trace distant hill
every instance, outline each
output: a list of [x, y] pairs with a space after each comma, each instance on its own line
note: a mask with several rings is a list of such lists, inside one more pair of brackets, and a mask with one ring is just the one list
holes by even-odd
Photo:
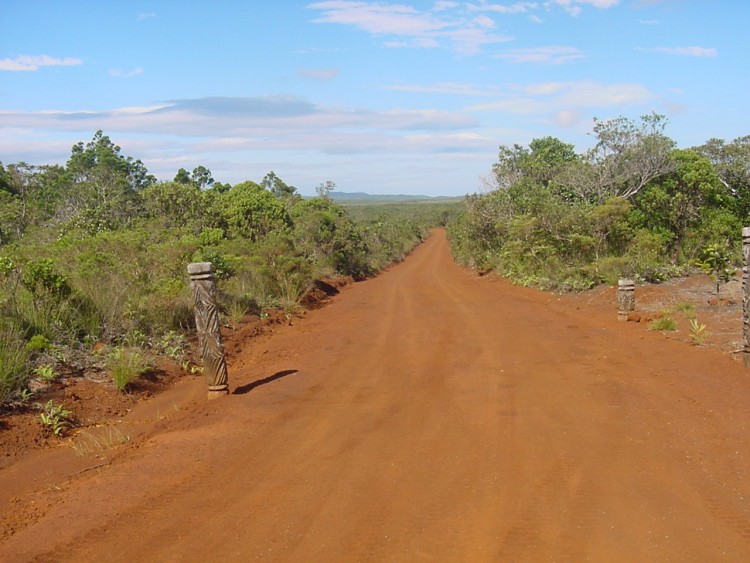
[[341, 192], [333, 191], [328, 196], [338, 203], [391, 203], [416, 202], [458, 201], [463, 197], [445, 196], [435, 196], [396, 194], [379, 194], [375, 195], [362, 192]]

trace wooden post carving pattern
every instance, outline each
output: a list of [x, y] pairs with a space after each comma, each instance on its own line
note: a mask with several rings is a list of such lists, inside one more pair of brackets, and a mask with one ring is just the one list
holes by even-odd
[[221, 336], [218, 310], [215, 295], [216, 291], [213, 273], [213, 267], [210, 262], [190, 263], [188, 269], [195, 311], [195, 319], [201, 357], [209, 389], [208, 398], [213, 399], [228, 393], [228, 375], [223, 345]]
[[629, 313], [633, 311], [635, 307], [635, 283], [633, 280], [625, 279], [620, 279], [618, 282], [618, 292], [617, 296], [618, 304], [618, 320], [627, 320]]

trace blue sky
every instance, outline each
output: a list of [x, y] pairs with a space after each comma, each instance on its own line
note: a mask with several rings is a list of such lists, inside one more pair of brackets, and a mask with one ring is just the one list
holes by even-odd
[[259, 181], [270, 170], [308, 195], [320, 183], [333, 179], [339, 191], [455, 195], [479, 191], [501, 144], [526, 143], [549, 134], [574, 145], [579, 153], [591, 147], [592, 118], [638, 117], [654, 111], [670, 118], [666, 133], [685, 149], [715, 137], [728, 140], [750, 134], [748, 103], [750, 44], [744, 29], [750, 19], [750, 2], [735, 0], [346, 1], [72, 1], [0, 0], [0, 162], [65, 163], [75, 142], [88, 141], [99, 128], [121, 147], [123, 154], [141, 159], [160, 180], [171, 180], [179, 168], [208, 167], [219, 182]]

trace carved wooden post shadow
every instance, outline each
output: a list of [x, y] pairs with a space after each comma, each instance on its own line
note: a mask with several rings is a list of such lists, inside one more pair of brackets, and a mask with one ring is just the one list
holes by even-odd
[[618, 320], [626, 320], [635, 307], [635, 281], [628, 279], [620, 279], [618, 282], [618, 291], [617, 295], [618, 305]]
[[208, 262], [190, 263], [187, 268], [190, 276], [190, 285], [193, 295], [196, 325], [199, 342], [200, 353], [208, 386], [208, 398], [213, 399], [228, 394], [228, 376], [223, 344], [220, 332], [220, 326], [218, 310], [215, 297], [216, 291], [212, 263]]
[[744, 339], [743, 354], [743, 359], [745, 367], [750, 367], [750, 266], [750, 227], [743, 227], [742, 232], [743, 272], [742, 278], [743, 300], [742, 298], [743, 314], [743, 335]]

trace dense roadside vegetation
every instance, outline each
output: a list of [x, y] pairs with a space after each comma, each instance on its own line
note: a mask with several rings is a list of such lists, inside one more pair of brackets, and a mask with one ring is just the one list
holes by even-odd
[[318, 187], [319, 198], [305, 199], [271, 171], [258, 183], [249, 180], [232, 186], [214, 181], [209, 170], [200, 165], [191, 172], [180, 168], [172, 182], [157, 182], [141, 161], [127, 156], [101, 131], [89, 143], [76, 143], [65, 166], [0, 164], [0, 406], [28, 396], [27, 386], [30, 376], [47, 379], [94, 370], [110, 372], [120, 389], [147, 367], [147, 356], [158, 352], [180, 360], [186, 348], [185, 334], [194, 324], [186, 267], [190, 261], [211, 261], [215, 266], [221, 308], [230, 321], [267, 308], [280, 308], [291, 314], [314, 280], [334, 276], [365, 277], [402, 258], [437, 224], [446, 222], [449, 205], [356, 206], [349, 212], [326, 196], [333, 186], [330, 181]]
[[681, 274], [695, 264], [719, 278], [741, 261], [741, 229], [750, 219], [750, 135], [729, 142], [714, 139], [692, 149], [679, 149], [665, 133], [666, 119], [653, 113], [636, 122], [623, 118], [595, 122], [593, 133], [597, 144], [584, 154], [577, 154], [573, 146], [551, 137], [533, 140], [528, 146], [501, 146], [487, 193], [466, 197], [463, 210], [448, 229], [453, 251], [458, 260], [478, 269], [495, 271], [521, 284], [561, 290], [581, 290], [625, 276], [648, 281], [658, 281]]

